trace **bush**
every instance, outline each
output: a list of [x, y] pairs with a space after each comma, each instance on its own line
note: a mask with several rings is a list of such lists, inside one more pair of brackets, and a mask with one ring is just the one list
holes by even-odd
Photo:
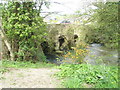
[[55, 75], [59, 76], [57, 77], [64, 78], [64, 80], [62, 84], [67, 88], [118, 88], [118, 70], [117, 66], [105, 66], [103, 65], [95, 66], [88, 64], [71, 65], [69, 65], [65, 64], [58, 67], [58, 68], [62, 70]]
[[[83, 63], [83, 61], [88, 52], [87, 47], [88, 49], [88, 45], [85, 43], [81, 42], [80, 44], [77, 44], [77, 46], [73, 48], [74, 50], [69, 51], [64, 55], [63, 56], [64, 58], [63, 63], [67, 62], [71, 62], [73, 65], [73, 63], [78, 64]], [[68, 59], [69, 59], [69, 60], [68, 61]]]
[[29, 60], [33, 59], [35, 60], [39, 60], [41, 59], [38, 54], [45, 55], [42, 52], [41, 46], [40, 44], [45, 40], [44, 36], [46, 36], [46, 23], [43, 22], [43, 18], [39, 16], [39, 12], [37, 10], [34, 2], [10, 2], [4, 6], [4, 8], [2, 18], [2, 23], [3, 29], [7, 38], [8, 39], [10, 44], [11, 44], [11, 48], [14, 53], [15, 60]]

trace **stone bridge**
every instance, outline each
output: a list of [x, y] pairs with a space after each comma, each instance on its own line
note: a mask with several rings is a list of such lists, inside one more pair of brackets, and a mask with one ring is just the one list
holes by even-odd
[[83, 40], [84, 37], [81, 35], [81, 31], [78, 27], [78, 25], [70, 24], [49, 24], [47, 28], [48, 29], [48, 33], [47, 40], [49, 42], [44, 42], [42, 43], [43, 51], [46, 52], [53, 52], [53, 51], [58, 53], [62, 53], [62, 51], [73, 49], [71, 48], [73, 47], [77, 44], [82, 40]]

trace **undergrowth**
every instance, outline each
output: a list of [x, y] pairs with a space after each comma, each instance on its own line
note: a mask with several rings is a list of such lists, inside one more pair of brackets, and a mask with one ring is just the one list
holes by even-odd
[[2, 60], [2, 67], [9, 68], [47, 68], [50, 67], [48, 68], [53, 67], [56, 65], [54, 64], [43, 62], [38, 62], [34, 63], [30, 61], [14, 61], [6, 60]]
[[69, 65], [65, 64], [67, 65], [62, 65], [57, 68], [61, 69], [61, 71], [55, 74], [58, 76], [58, 77], [64, 80], [62, 83], [66, 88], [118, 88], [118, 70], [117, 66], [107, 66], [101, 65], [97, 66], [99, 65], [95, 66], [96, 65], [83, 64], [73, 65], [75, 64], [70, 65], [69, 63]]
[[77, 47], [73, 47], [72, 46], [73, 50], [69, 50], [64, 56], [63, 54], [64, 60], [61, 62], [65, 63], [67, 63], [78, 64], [83, 63], [85, 57], [88, 53], [90, 51], [86, 48], [89, 48], [87, 44], [84, 42], [82, 42], [77, 45], [75, 46]]

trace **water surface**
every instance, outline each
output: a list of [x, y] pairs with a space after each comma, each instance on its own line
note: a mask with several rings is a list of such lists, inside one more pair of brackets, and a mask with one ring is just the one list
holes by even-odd
[[[88, 56], [87, 54], [84, 60], [85, 63], [88, 63], [94, 65], [102, 64], [109, 65], [118, 65], [118, 52], [119, 51], [115, 50], [108, 49], [100, 44], [99, 44], [93, 43], [95, 44], [90, 44], [90, 48], [88, 49], [89, 51]], [[53, 54], [46, 54], [47, 60], [48, 61], [50, 61], [51, 62], [59, 65], [63, 63], [62, 61], [64, 60], [64, 57], [55, 55]], [[68, 63], [73, 64], [71, 63], [70, 62], [71, 59], [69, 58], [68, 57], [66, 61], [69, 61], [65, 63]]]

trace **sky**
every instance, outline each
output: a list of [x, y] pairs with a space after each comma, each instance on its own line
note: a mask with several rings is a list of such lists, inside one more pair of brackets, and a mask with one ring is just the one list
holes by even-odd
[[[84, 11], [88, 6], [90, 4], [93, 2], [97, 1], [95, 0], [49, 0], [51, 3], [49, 7], [49, 9], [48, 9], [44, 7], [43, 6], [43, 11], [54, 12], [60, 12], [57, 14], [53, 14], [47, 17], [47, 20], [52, 19], [54, 20], [56, 17], [62, 17], [62, 15], [66, 15], [75, 14], [76, 11], [84, 12]], [[59, 3], [61, 4], [56, 4]], [[96, 7], [91, 7], [94, 8]], [[44, 17], [44, 12], [43, 15]], [[58, 3], [55, 3], [56, 2]]]
[[[118, 0], [46, 0], [51, 2], [50, 9], [45, 9], [45, 8], [43, 9], [47, 11], [54, 12], [52, 11], [60, 12], [60, 14], [72, 14], [76, 11], [79, 10], [83, 11], [81, 10], [84, 10], [87, 6], [88, 5], [93, 2], [100, 2], [111, 1], [109, 2], [114, 1], [120, 1]], [[57, 4], [53, 2], [57, 2], [61, 4]], [[94, 8], [96, 7], [91, 7]]]
[[[48, 0], [52, 3], [51, 4], [49, 9], [43, 9], [45, 10], [49, 10], [51, 12], [55, 11], [56, 12], [60, 12], [60, 14], [72, 14], [76, 11], [78, 10], [82, 10], [90, 3], [94, 1], [97, 1], [95, 0]], [[57, 2], [61, 4], [57, 4], [53, 2]]]

